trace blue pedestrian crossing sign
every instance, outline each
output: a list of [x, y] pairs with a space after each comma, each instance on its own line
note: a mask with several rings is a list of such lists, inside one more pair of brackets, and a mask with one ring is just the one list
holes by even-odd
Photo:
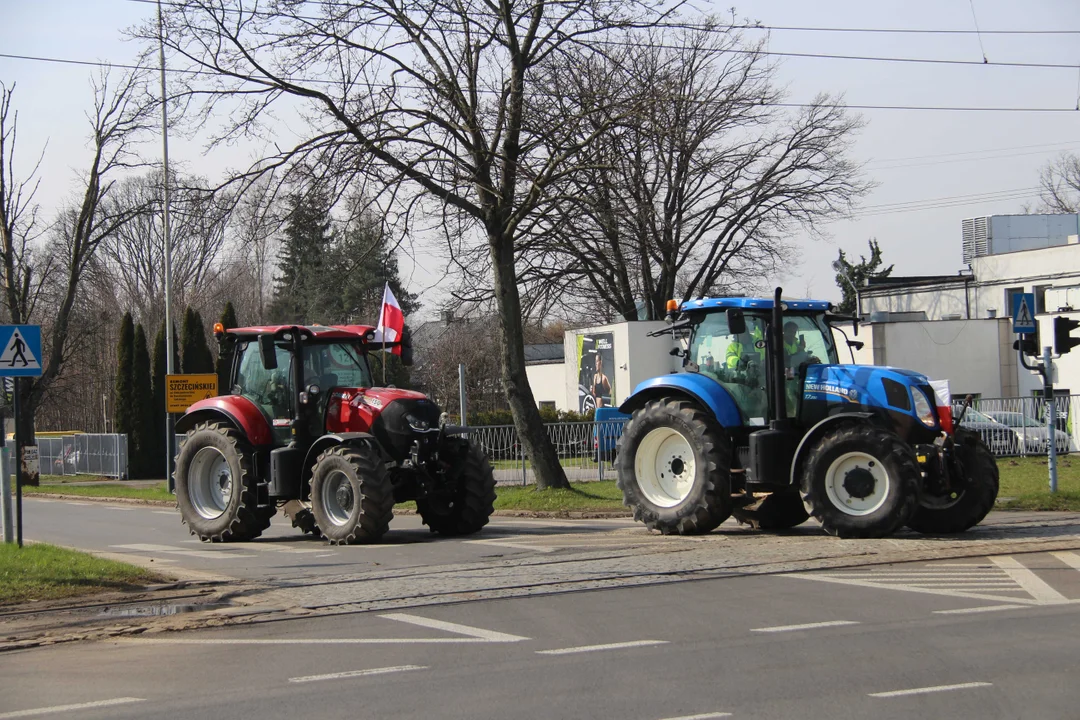
[[26, 376], [35, 377], [42, 375], [41, 358], [41, 328], [37, 325], [0, 325], [0, 377], [9, 377]]
[[[1035, 299], [1033, 293], [1017, 293], [1012, 296], [1013, 304], [1012, 312], [1013, 324], [1013, 332], [1017, 334], [1034, 334], [1037, 330], [1035, 318]], [[2, 367], [2, 356], [0, 356], [0, 367]]]

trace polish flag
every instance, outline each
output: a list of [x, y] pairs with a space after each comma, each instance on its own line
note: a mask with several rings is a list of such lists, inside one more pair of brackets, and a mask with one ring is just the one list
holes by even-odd
[[931, 380], [930, 383], [936, 397], [936, 403], [939, 420], [943, 430], [952, 435], [953, 430], [952, 399], [948, 380]]
[[[402, 310], [388, 283], [384, 289], [381, 312], [375, 335], [376, 341], [388, 342], [400, 342], [404, 326], [404, 318]], [[391, 349], [392, 354], [401, 356], [401, 347], [399, 343]]]

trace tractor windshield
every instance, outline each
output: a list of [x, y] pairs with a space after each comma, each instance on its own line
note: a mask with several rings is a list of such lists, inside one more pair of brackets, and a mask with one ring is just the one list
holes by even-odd
[[371, 374], [364, 355], [356, 345], [349, 343], [329, 343], [327, 344], [304, 344], [304, 367], [305, 387], [311, 384], [316, 384], [324, 391], [323, 395], [333, 387], [363, 388], [372, 387]]
[[[763, 425], [768, 415], [767, 373], [765, 331], [770, 318], [768, 313], [745, 313], [746, 333], [731, 334], [725, 312], [713, 312], [704, 315], [694, 328], [690, 343], [687, 369], [712, 377], [727, 389], [751, 425]], [[787, 413], [790, 417], [796, 412], [801, 380], [801, 370], [808, 364], [837, 362], [836, 350], [829, 331], [819, 316], [785, 314], [783, 336], [787, 380]]]

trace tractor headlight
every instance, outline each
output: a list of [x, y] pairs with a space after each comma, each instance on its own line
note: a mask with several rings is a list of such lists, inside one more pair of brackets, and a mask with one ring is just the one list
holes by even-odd
[[931, 404], [923, 391], [918, 388], [912, 388], [912, 393], [914, 404], [914, 411], [919, 420], [927, 427], [932, 428], [936, 426], [937, 422]]

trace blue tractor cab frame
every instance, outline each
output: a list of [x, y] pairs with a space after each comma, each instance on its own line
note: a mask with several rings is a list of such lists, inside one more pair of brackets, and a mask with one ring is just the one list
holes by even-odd
[[[683, 359], [683, 371], [646, 380], [618, 408], [629, 417], [617, 444], [618, 484], [636, 519], [663, 533], [689, 534], [709, 532], [730, 516], [761, 530], [791, 528], [814, 516], [828, 533], [842, 537], [883, 537], [905, 526], [927, 533], [958, 533], [979, 523], [993, 506], [999, 488], [996, 461], [977, 433], [955, 426], [925, 374], [898, 368], [840, 363], [832, 333], [838, 321], [850, 321], [857, 336], [859, 319], [836, 315], [830, 302], [809, 300], [785, 300], [779, 287], [772, 298], [723, 297], [668, 302], [668, 327], [653, 334], [669, 334], [680, 344], [671, 351]], [[844, 336], [850, 347], [863, 345]]]

